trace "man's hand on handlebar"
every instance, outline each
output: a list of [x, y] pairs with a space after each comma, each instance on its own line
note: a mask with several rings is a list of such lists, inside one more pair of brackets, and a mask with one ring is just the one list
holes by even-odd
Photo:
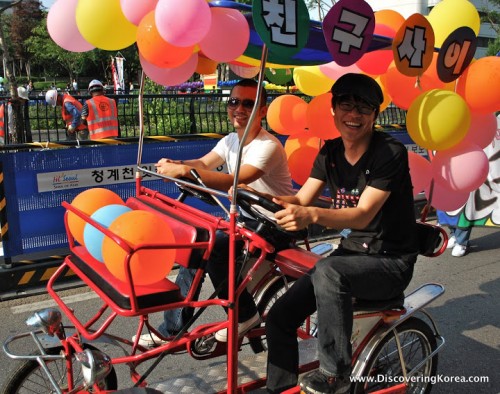
[[188, 177], [189, 170], [188, 166], [184, 165], [182, 160], [173, 160], [166, 158], [161, 158], [155, 165], [157, 173], [163, 175], [168, 176], [174, 178]]
[[277, 224], [287, 231], [297, 231], [306, 228], [313, 223], [313, 219], [308, 208], [303, 206], [289, 203], [281, 200], [277, 198], [273, 198], [273, 202], [281, 206], [285, 209], [279, 211], [275, 213], [275, 217], [277, 220]]

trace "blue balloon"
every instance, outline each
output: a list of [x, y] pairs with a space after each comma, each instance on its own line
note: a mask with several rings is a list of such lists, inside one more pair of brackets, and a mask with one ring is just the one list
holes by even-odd
[[[90, 254], [98, 261], [103, 262], [102, 249], [102, 245], [104, 237], [104, 233], [103, 233], [89, 223], [87, 223], [84, 228], [84, 244]], [[108, 228], [114, 220], [123, 214], [131, 210], [132, 209], [124, 205], [114, 204], [107, 205], [95, 211], [91, 216], [91, 218], [104, 227]]]

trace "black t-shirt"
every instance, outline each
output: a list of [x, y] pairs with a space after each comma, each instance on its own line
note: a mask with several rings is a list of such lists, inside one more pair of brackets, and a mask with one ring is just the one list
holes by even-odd
[[345, 158], [345, 150], [341, 137], [326, 141], [315, 160], [310, 177], [326, 182], [331, 191], [333, 209], [338, 209], [357, 206], [361, 194], [367, 185], [384, 191], [392, 192], [389, 197], [371, 223], [364, 230], [348, 229], [343, 229], [341, 245], [344, 250], [369, 254], [396, 255], [408, 255], [417, 253], [417, 247], [413, 193], [408, 163], [408, 155], [405, 146], [387, 133], [381, 132], [374, 132], [369, 148], [354, 166], [349, 164]]

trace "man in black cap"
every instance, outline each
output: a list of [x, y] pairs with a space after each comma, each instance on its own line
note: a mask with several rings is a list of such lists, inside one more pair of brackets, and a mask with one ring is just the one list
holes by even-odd
[[[371, 77], [359, 74], [346, 74], [338, 79], [332, 88], [332, 115], [341, 137], [326, 141], [316, 158], [309, 178], [295, 196], [274, 197], [274, 201], [284, 208], [275, 214], [277, 223], [287, 230], [294, 231], [316, 224], [341, 230], [342, 238], [338, 249], [329, 256], [318, 261], [315, 267], [297, 281], [274, 305], [267, 316], [266, 327], [268, 350], [268, 365], [267, 388], [270, 393], [279, 393], [296, 385], [298, 378], [298, 347], [296, 330], [308, 316], [317, 311], [319, 368], [302, 377], [300, 386], [306, 393], [347, 393], [350, 389], [350, 381], [352, 350], [350, 341], [353, 322], [352, 297], [369, 300], [386, 300], [401, 296], [411, 279], [417, 255], [416, 233], [412, 187], [409, 171], [407, 150], [404, 145], [386, 133], [376, 132], [374, 127], [383, 99], [381, 88]], [[321, 208], [310, 205], [319, 197], [326, 186], [331, 190], [332, 208]]]

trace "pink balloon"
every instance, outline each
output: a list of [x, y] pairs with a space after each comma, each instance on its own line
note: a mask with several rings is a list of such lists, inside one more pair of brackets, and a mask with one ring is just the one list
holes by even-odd
[[158, 0], [139, 0], [141, 1], [133, 0], [120, 0], [122, 11], [127, 20], [136, 25], [138, 25], [144, 16], [150, 12], [155, 10]]
[[159, 84], [165, 86], [172, 86], [181, 84], [189, 79], [195, 71], [198, 63], [198, 53], [194, 53], [185, 63], [175, 68], [161, 68], [150, 63], [139, 53], [140, 62], [143, 69], [146, 74], [150, 79]]
[[409, 168], [412, 182], [413, 186], [413, 192], [414, 196], [425, 190], [429, 187], [431, 180], [431, 164], [429, 160], [418, 154], [414, 152], [408, 152]]
[[324, 75], [333, 80], [337, 80], [341, 76], [348, 73], [361, 73], [361, 71], [356, 64], [351, 65], [347, 67], [343, 67], [337, 64], [337, 63], [333, 61], [325, 64], [319, 65], [320, 70]]
[[78, 0], [58, 0], [53, 4], [48, 13], [47, 20], [47, 29], [52, 40], [58, 45], [64, 49], [73, 52], [84, 52], [89, 51], [95, 48], [93, 45], [86, 41], [80, 33], [77, 26], [75, 13], [78, 2]]
[[237, 58], [243, 54], [248, 44], [250, 36], [250, 31], [248, 23], [246, 19], [240, 11], [226, 8], [212, 8], [212, 24], [207, 34], [199, 43], [201, 51], [208, 57], [213, 60], [220, 62], [228, 62]]
[[441, 184], [435, 181], [432, 196], [429, 195], [430, 188], [426, 189], [425, 193], [427, 200], [431, 200], [431, 206], [439, 210], [446, 211], [452, 211], [457, 209], [463, 206], [467, 201], [469, 197], [470, 193], [468, 192], [459, 192], [452, 190]]
[[496, 134], [497, 126], [497, 119], [493, 113], [487, 114], [480, 114], [472, 112], [471, 115], [471, 123], [468, 131], [466, 135], [460, 144], [474, 144], [478, 146], [483, 149], [487, 147], [492, 141]]
[[[208, 3], [204, 0], [159, 0], [155, 10], [155, 20], [158, 31], [162, 38], [173, 45], [181, 47], [194, 45], [200, 42], [206, 35], [212, 23], [212, 16]], [[232, 33], [227, 35], [232, 36]]]
[[475, 190], [481, 186], [488, 176], [489, 164], [488, 157], [481, 148], [473, 144], [460, 144], [459, 146], [446, 150], [436, 152], [431, 165], [434, 179], [440, 184], [454, 191], [463, 192], [470, 192]]
[[232, 72], [233, 72], [237, 75], [243, 78], [252, 78], [256, 76], [259, 72], [260, 71], [260, 67], [256, 66], [257, 67], [249, 66], [243, 66], [239, 65], [229, 64], [229, 66]]

